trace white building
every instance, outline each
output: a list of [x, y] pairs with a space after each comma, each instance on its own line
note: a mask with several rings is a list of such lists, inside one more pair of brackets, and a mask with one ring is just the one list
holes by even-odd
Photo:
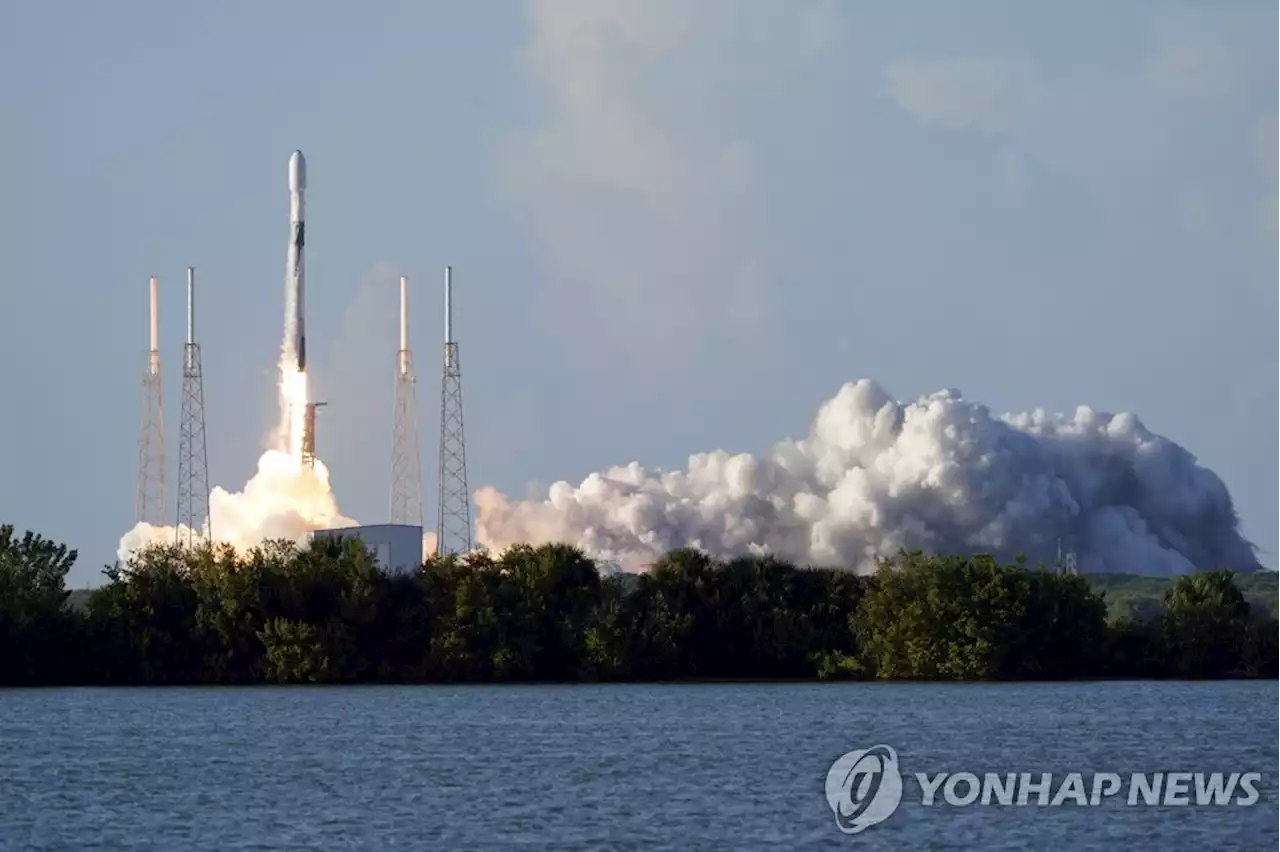
[[358, 538], [373, 552], [377, 565], [386, 573], [413, 573], [419, 569], [423, 561], [423, 527], [414, 525], [385, 524], [321, 530], [310, 533], [309, 540], [322, 536], [343, 539]]

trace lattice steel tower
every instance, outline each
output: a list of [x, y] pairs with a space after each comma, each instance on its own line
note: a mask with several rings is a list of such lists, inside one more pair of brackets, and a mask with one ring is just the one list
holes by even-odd
[[158, 526], [163, 525], [165, 516], [165, 479], [163, 401], [160, 361], [158, 346], [158, 279], [152, 275], [149, 279], [149, 347], [141, 383], [141, 420], [138, 445], [139, 449], [136, 508], [136, 520]]
[[187, 335], [184, 347], [179, 463], [179, 487], [177, 507], [177, 543], [192, 546], [211, 537], [207, 452], [200, 348], [194, 336], [194, 300], [195, 272], [193, 267], [187, 267]]
[[1062, 541], [1059, 537], [1057, 545], [1057, 557], [1055, 561], [1055, 573], [1061, 574], [1074, 575], [1078, 574], [1078, 570], [1076, 554], [1073, 549], [1069, 549], [1064, 553], [1062, 545]]
[[389, 502], [389, 523], [423, 526], [424, 518], [422, 494], [419, 438], [415, 392], [416, 377], [413, 370], [411, 356], [407, 343], [407, 278], [400, 276], [400, 347], [397, 354], [391, 471], [391, 488]]
[[467, 484], [461, 375], [458, 343], [453, 340], [451, 317], [451, 267], [445, 267], [445, 335], [440, 428], [436, 545], [436, 556], [468, 552], [471, 548], [471, 523], [469, 493]]

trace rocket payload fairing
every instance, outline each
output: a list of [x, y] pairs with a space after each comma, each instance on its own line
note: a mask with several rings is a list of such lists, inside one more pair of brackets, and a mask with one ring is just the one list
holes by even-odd
[[286, 361], [295, 364], [298, 372], [306, 372], [305, 311], [305, 256], [304, 252], [306, 164], [302, 151], [294, 151], [289, 160], [290, 215], [291, 233], [287, 256], [285, 288], [285, 334], [284, 341]]

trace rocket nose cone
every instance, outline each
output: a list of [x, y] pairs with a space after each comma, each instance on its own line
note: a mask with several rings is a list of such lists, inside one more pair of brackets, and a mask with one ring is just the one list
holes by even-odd
[[305, 159], [301, 151], [297, 149], [291, 156], [289, 162], [289, 186], [291, 191], [303, 190], [306, 186], [306, 164]]

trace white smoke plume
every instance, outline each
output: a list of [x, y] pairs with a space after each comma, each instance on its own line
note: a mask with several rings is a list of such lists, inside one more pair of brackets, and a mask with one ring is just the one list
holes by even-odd
[[[341, 515], [329, 485], [327, 468], [317, 459], [313, 469], [304, 469], [291, 454], [277, 450], [269, 450], [260, 457], [257, 474], [238, 492], [229, 492], [219, 487], [213, 487], [209, 500], [211, 528], [215, 542], [231, 544], [240, 551], [256, 546], [268, 539], [286, 539], [301, 544], [311, 530], [352, 526], [356, 522]], [[121, 539], [117, 556], [124, 563], [135, 549], [152, 544], [172, 544], [176, 541], [177, 527], [139, 523]]]
[[593, 556], [637, 570], [676, 546], [695, 546], [721, 558], [767, 552], [799, 563], [847, 567], [864, 574], [874, 570], [877, 559], [906, 548], [945, 553], [989, 552], [1006, 559], [1020, 553], [1052, 565], [1059, 544], [1076, 554], [1078, 570], [1173, 575], [1209, 568], [1257, 569], [1254, 547], [1240, 536], [1233, 504], [1224, 483], [1181, 446], [1148, 430], [1134, 414], [1103, 414], [1082, 406], [1070, 417], [1042, 412], [1000, 416], [948, 389], [907, 404], [896, 402], [873, 381], [848, 383], [819, 409], [806, 439], [781, 441], [767, 458], [717, 451], [692, 455], [685, 471], [652, 471], [636, 463], [590, 475], [576, 488], [564, 481], [553, 484], [545, 501], [511, 501], [490, 488], [477, 491], [477, 540], [495, 551], [515, 543], [570, 542]]
[[[257, 472], [238, 493], [214, 486], [209, 497], [209, 518], [202, 533], [211, 533], [213, 542], [229, 544], [242, 551], [270, 539], [286, 539], [301, 545], [312, 530], [354, 526], [357, 522], [341, 515], [330, 486], [328, 470], [318, 458], [308, 467], [302, 463], [300, 444], [301, 414], [307, 399], [306, 374], [298, 372], [287, 346], [280, 365], [280, 420], [270, 439], [273, 445], [259, 459]], [[178, 538], [179, 527], [156, 526], [142, 521], [121, 537], [116, 557], [126, 565], [135, 550], [153, 544], [173, 544]]]

